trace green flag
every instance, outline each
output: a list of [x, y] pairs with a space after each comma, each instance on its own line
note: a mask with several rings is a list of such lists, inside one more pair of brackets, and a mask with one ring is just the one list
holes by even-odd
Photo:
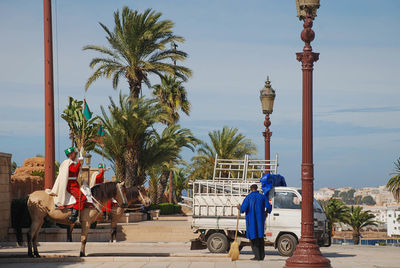
[[85, 98], [84, 100], [84, 109], [83, 114], [85, 119], [87, 120], [91, 119], [92, 115], [91, 111], [90, 110], [88, 105], [87, 104]]
[[103, 127], [101, 123], [98, 130], [98, 136], [100, 137], [104, 136], [105, 132]]

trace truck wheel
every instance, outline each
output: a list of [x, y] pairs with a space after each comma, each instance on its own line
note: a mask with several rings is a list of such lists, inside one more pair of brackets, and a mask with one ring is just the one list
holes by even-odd
[[207, 247], [211, 253], [222, 253], [227, 252], [227, 251], [229, 247], [229, 243], [227, 237], [224, 235], [226, 234], [218, 233], [214, 233], [210, 235], [207, 240]]
[[277, 247], [280, 254], [280, 255], [285, 256], [292, 256], [295, 250], [297, 244], [297, 240], [296, 239], [293, 235], [289, 234], [285, 234], [281, 236], [280, 236], [278, 240]]

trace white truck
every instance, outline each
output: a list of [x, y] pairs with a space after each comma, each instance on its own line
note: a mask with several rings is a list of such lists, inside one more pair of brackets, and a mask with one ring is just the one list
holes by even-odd
[[[261, 184], [259, 180], [267, 170], [272, 174], [277, 174], [278, 156], [273, 160], [250, 160], [247, 155], [244, 160], [233, 160], [219, 159], [216, 155], [215, 162], [213, 180], [197, 180], [192, 182], [192, 207], [193, 211], [192, 230], [196, 233], [200, 233], [199, 238], [192, 242], [192, 249], [199, 248], [199, 244], [208, 248], [210, 252], [219, 253], [228, 251], [235, 234], [238, 210], [236, 205], [241, 204], [249, 192], [251, 184], [257, 184], [261, 191]], [[272, 246], [278, 249], [279, 253], [284, 256], [292, 256], [301, 234], [301, 190], [291, 187], [273, 187], [269, 193], [269, 198], [273, 208], [266, 220], [265, 229], [265, 245]], [[314, 233], [319, 246], [330, 246], [331, 237], [330, 230], [330, 225], [321, 206], [314, 199]], [[240, 215], [238, 233], [239, 248], [249, 244], [249, 240], [245, 238], [246, 234], [246, 228], [245, 215]]]

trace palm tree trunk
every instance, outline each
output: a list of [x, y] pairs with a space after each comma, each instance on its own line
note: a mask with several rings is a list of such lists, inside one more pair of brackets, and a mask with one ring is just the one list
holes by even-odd
[[142, 78], [139, 75], [139, 80], [135, 80], [128, 77], [129, 89], [130, 87], [131, 100], [134, 101], [138, 99], [141, 91]]
[[154, 177], [153, 176], [150, 180], [149, 185], [149, 190], [151, 202], [152, 203], [154, 204], [157, 203], [157, 199], [158, 195], [157, 196], [158, 188], [158, 180]]
[[163, 173], [160, 178], [158, 182], [157, 193], [157, 203], [161, 203], [162, 202], [162, 198], [164, 194], [166, 186], [167, 186], [168, 180], [168, 173]]
[[173, 189], [173, 173], [171, 169], [169, 172], [169, 203], [172, 203]]
[[113, 160], [115, 161], [114, 166], [115, 164], [115, 171], [117, 179], [124, 181], [125, 179], [125, 166], [123, 158], [119, 158], [121, 159], [117, 159]]
[[125, 176], [124, 180], [128, 188], [129, 187], [137, 185], [138, 185], [138, 152], [139, 151], [134, 148], [128, 148], [124, 154], [125, 158]]
[[352, 239], [355, 245], [358, 245], [359, 244], [360, 236], [360, 232], [356, 230], [353, 230], [352, 237]]

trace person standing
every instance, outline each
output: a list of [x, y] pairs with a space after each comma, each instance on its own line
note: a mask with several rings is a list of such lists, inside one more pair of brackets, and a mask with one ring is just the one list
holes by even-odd
[[72, 208], [72, 212], [68, 219], [72, 223], [76, 222], [79, 212], [79, 210], [83, 210], [86, 204], [87, 199], [85, 195], [80, 191], [80, 186], [77, 180], [80, 170], [81, 166], [83, 162], [82, 152], [81, 152], [77, 162], [75, 162], [77, 155], [77, 151], [75, 147], [70, 147], [64, 151], [67, 157], [67, 159], [62, 162], [59, 169], [59, 173], [52, 189], [46, 189], [46, 192], [52, 196], [56, 196], [54, 200], [56, 206], [60, 209], [68, 208]]
[[98, 167], [99, 170], [94, 172], [93, 173], [90, 180], [89, 187], [91, 188], [96, 185], [104, 183], [104, 179], [105, 171], [104, 164], [99, 162]]
[[257, 191], [258, 188], [256, 184], [252, 184], [250, 188], [250, 194], [248, 194], [242, 203], [242, 205], [238, 205], [238, 209], [240, 209], [240, 213], [246, 213], [246, 236], [251, 242], [251, 246], [255, 257], [250, 260], [264, 260], [265, 256], [264, 238], [265, 226], [265, 222], [267, 214], [271, 212], [272, 208], [267, 197]]

